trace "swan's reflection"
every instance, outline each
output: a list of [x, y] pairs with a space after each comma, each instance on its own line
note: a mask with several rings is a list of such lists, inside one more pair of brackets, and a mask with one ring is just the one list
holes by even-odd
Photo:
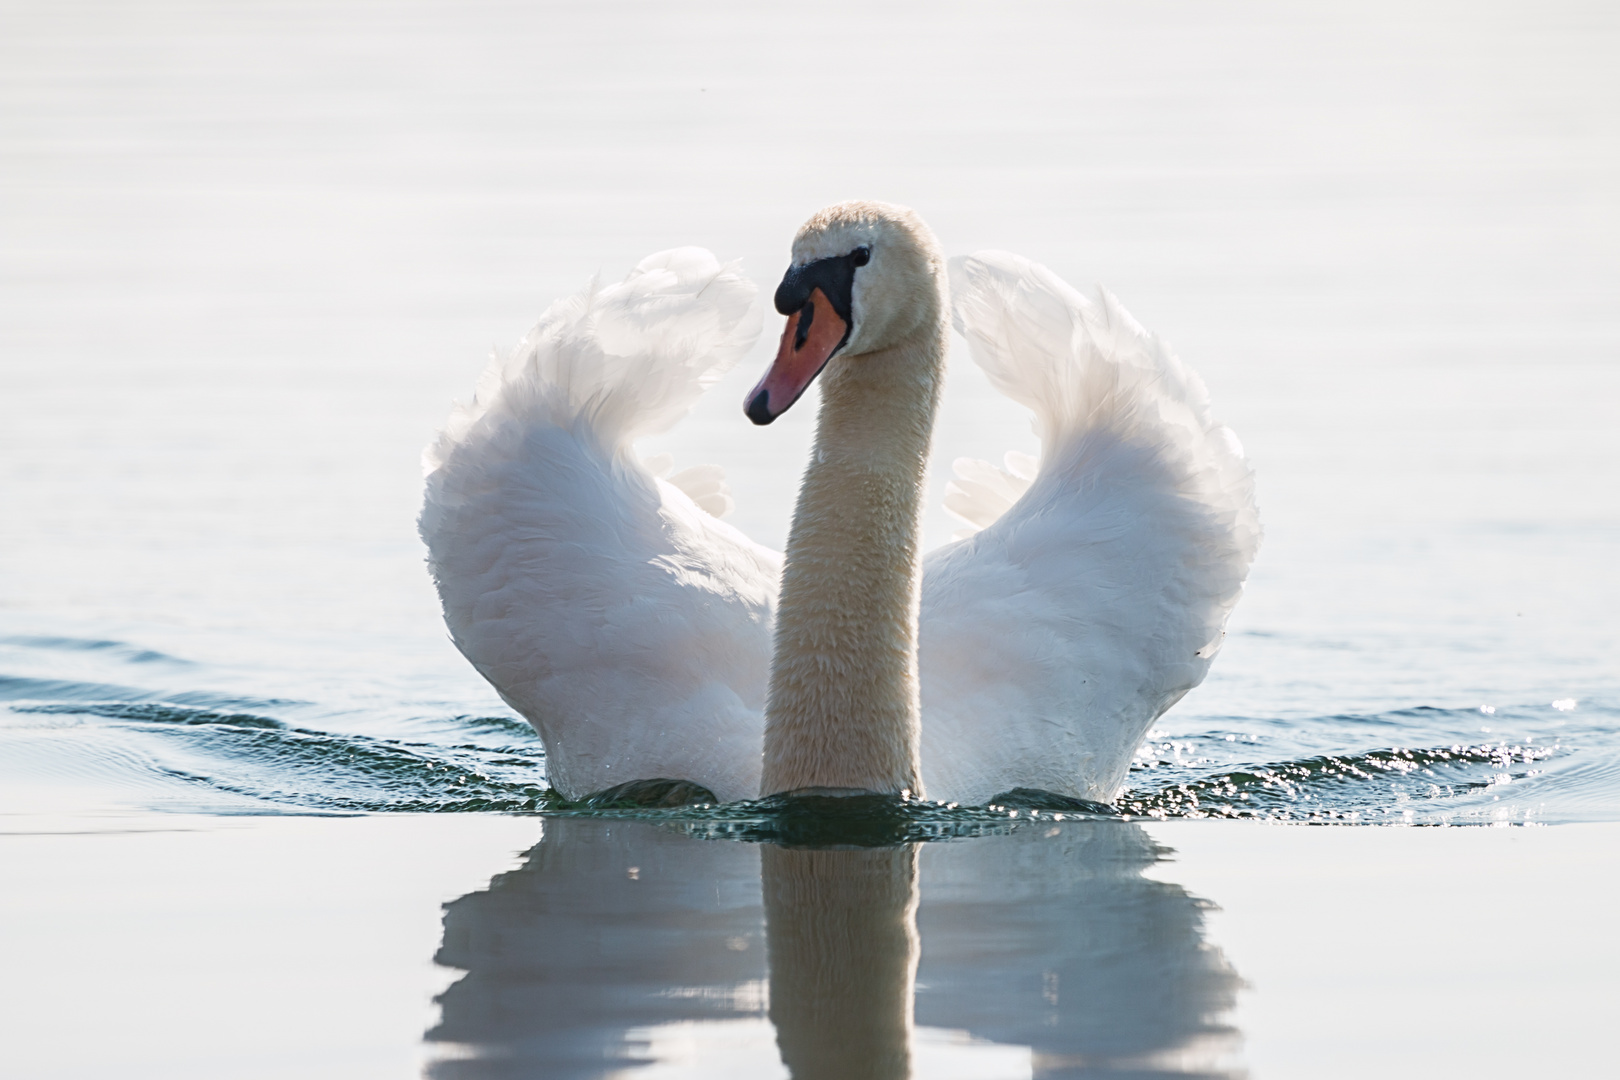
[[918, 961], [916, 844], [891, 849], [799, 850], [769, 846], [762, 850], [762, 876], [770, 966], [770, 1018], [776, 1029], [781, 1058], [795, 1080], [846, 1078], [850, 1080], [904, 1080], [909, 1076], [913, 991]]
[[791, 1076], [798, 1080], [956, 1076], [1221, 1076], [1236, 1035], [1221, 1023], [1239, 982], [1222, 955], [1202, 940], [1203, 904], [1180, 888], [1141, 876], [1161, 854], [1145, 831], [1129, 823], [1067, 822], [966, 841], [869, 849], [802, 850], [694, 838], [650, 822], [553, 819], [521, 867], [447, 906], [440, 963], [467, 972], [441, 996], [442, 1020], [427, 1036], [439, 1052], [429, 1074], [440, 1080], [558, 1077]]
[[1204, 912], [1209, 906], [1179, 886], [1143, 877], [1141, 872], [1166, 854], [1141, 827], [1131, 823], [1080, 822], [1031, 828], [987, 841], [927, 845], [922, 852], [923, 901], [918, 920], [923, 950], [916, 1009], [918, 1024], [966, 1030], [982, 1039], [1032, 1046], [1035, 1077], [1228, 1075], [1238, 1034], [1223, 1022], [1242, 982], [1217, 948], [1203, 939]]

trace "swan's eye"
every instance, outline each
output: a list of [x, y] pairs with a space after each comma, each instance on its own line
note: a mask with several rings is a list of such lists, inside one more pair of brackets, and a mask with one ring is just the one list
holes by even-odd
[[870, 249], [865, 246], [855, 248], [848, 258], [852, 266], [859, 267], [866, 265], [870, 259]]
[[815, 307], [813, 303], [807, 302], [800, 311], [795, 335], [794, 350], [796, 351], [802, 348], [807, 340], [814, 315]]

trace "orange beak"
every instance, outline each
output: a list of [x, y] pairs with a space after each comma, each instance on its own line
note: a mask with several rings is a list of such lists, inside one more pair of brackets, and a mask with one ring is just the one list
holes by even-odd
[[788, 317], [775, 361], [746, 399], [745, 410], [749, 418], [757, 425], [769, 424], [795, 403], [847, 338], [848, 327], [820, 288], [814, 288], [803, 308]]

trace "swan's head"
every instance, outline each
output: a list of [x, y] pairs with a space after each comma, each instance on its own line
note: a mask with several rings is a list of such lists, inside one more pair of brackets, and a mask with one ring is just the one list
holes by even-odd
[[909, 208], [879, 202], [853, 201], [831, 206], [817, 213], [799, 229], [792, 246], [792, 262], [774, 296], [776, 310], [788, 317], [775, 362], [744, 402], [746, 413], [757, 425], [769, 424], [788, 409], [835, 356], [849, 362], [895, 345], [940, 319], [944, 260], [937, 242], [924, 222]]

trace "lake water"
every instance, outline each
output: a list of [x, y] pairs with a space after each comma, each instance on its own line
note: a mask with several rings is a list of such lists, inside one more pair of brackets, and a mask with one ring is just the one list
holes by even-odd
[[[0, 15], [0, 867], [7, 1056], [24, 1075], [729, 1076], [961, 1076], [1578, 1074], [1598, 1071], [1620, 945], [1604, 901], [1620, 878], [1620, 127], [1620, 13], [1601, 3], [820, 5], [4, 2]], [[518, 339], [550, 299], [663, 247], [700, 243], [774, 285], [794, 227], [819, 205], [857, 195], [914, 205], [954, 255], [993, 246], [1029, 255], [1077, 284], [1100, 280], [1200, 373], [1255, 464], [1267, 539], [1211, 677], [1155, 727], [1112, 820], [986, 819], [913, 823], [885, 847], [819, 852], [772, 844], [749, 814], [675, 821], [534, 818], [546, 790], [540, 745], [448, 644], [414, 531], [422, 447], [496, 347]], [[727, 468], [744, 531], [780, 546], [812, 429], [810, 407], [755, 430], [739, 404], [768, 358], [768, 340], [654, 450]], [[991, 391], [958, 346], [939, 430], [927, 544], [954, 528], [938, 506], [951, 458], [1035, 448], [1025, 415]], [[1532, 829], [1299, 828], [1297, 822]]]

